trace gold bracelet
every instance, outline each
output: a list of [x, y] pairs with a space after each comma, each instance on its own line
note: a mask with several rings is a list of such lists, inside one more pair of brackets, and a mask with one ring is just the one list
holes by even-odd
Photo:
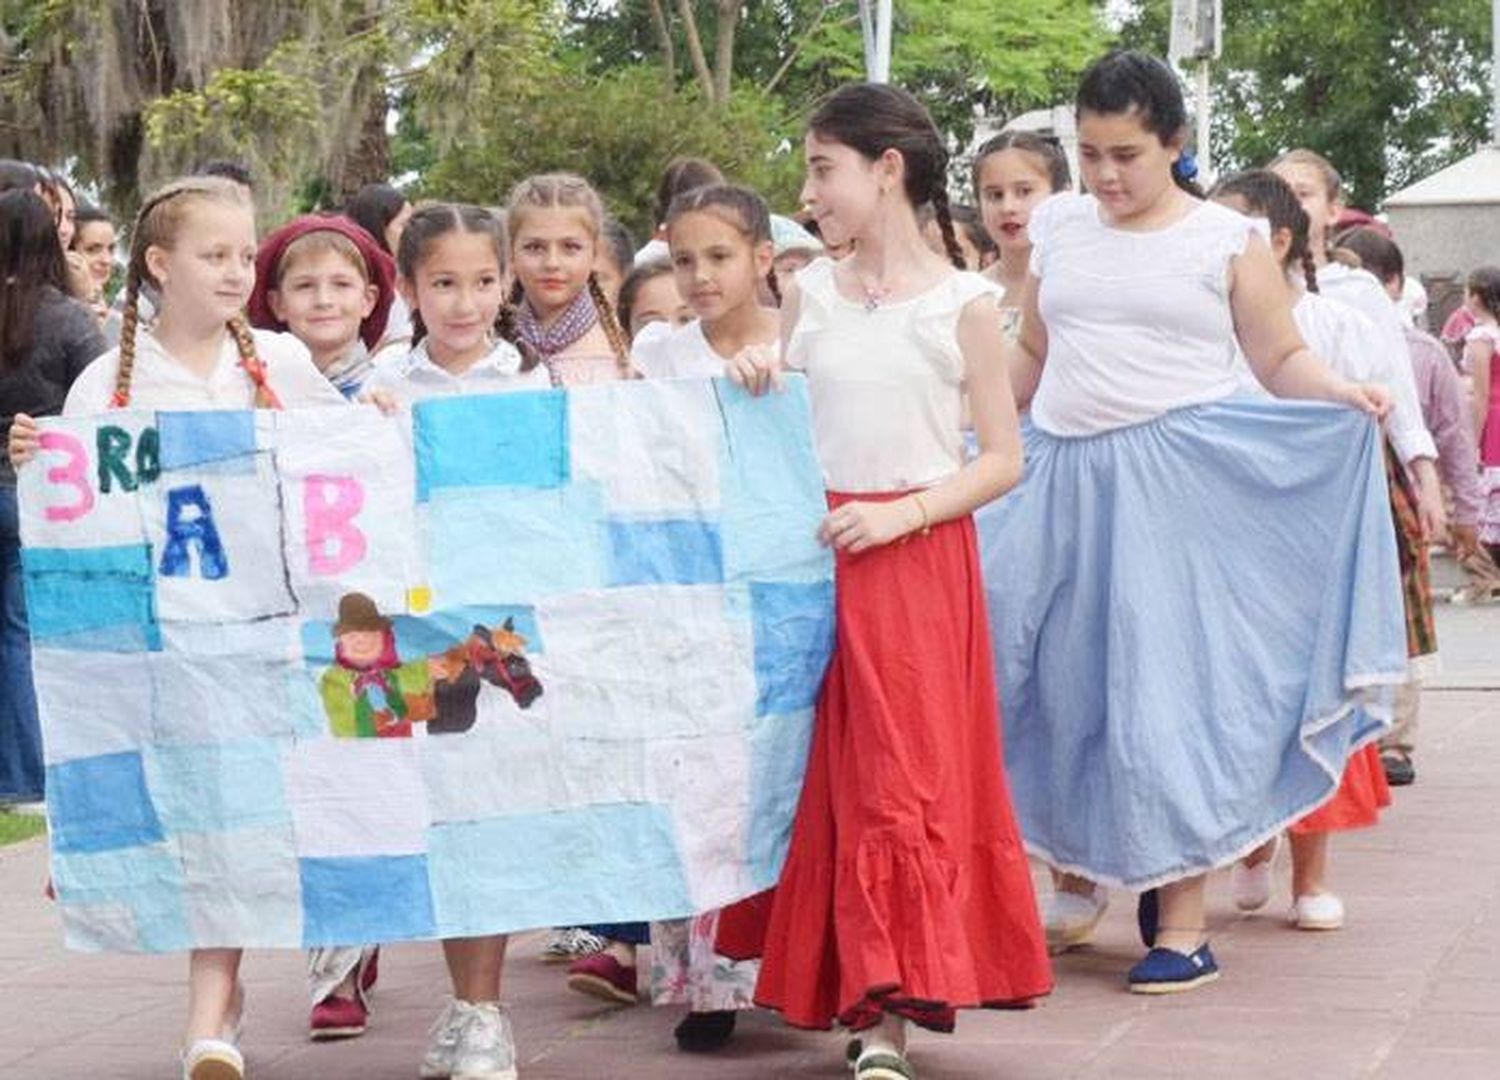
[[918, 507], [921, 514], [921, 522], [917, 530], [920, 535], [925, 536], [929, 535], [931, 528], [931, 522], [929, 512], [920, 492], [913, 492], [911, 497], [915, 502]]

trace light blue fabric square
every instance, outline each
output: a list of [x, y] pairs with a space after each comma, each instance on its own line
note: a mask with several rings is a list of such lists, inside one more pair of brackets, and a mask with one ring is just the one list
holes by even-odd
[[[662, 805], [632, 803], [595, 805], [543, 813], [522, 814], [480, 821], [434, 825], [429, 832], [429, 857], [439, 937], [462, 936], [592, 922], [630, 922], [690, 914], [694, 909], [677, 849], [670, 809]], [[576, 877], [587, 866], [589, 881], [611, 883], [608, 892], [590, 889], [576, 894], [557, 885]], [[508, 925], [496, 928], [496, 912], [508, 915]]]
[[750, 758], [749, 790], [751, 803], [746, 840], [746, 871], [756, 890], [768, 889], [776, 884], [788, 848], [795, 811], [800, 797], [813, 726], [814, 710], [809, 709], [794, 713], [757, 716], [749, 732]]
[[301, 858], [300, 862], [303, 911], [303, 944], [308, 947], [381, 943], [385, 941], [434, 937], [433, 903], [429, 887], [427, 859], [420, 855], [390, 856]]
[[791, 439], [789, 432], [810, 432], [811, 417], [805, 381], [793, 375], [784, 391], [755, 399], [726, 380], [715, 380], [726, 435], [720, 467], [723, 512], [721, 524], [726, 582], [760, 579], [813, 582], [832, 577], [832, 555], [816, 541], [816, 524], [826, 512], [826, 498], [810, 436]]
[[758, 716], [797, 712], [811, 707], [816, 701], [833, 646], [835, 629], [834, 586], [831, 580], [816, 583], [752, 582], [750, 588], [754, 635]]
[[193, 833], [289, 826], [291, 820], [283, 789], [280, 745], [272, 739], [261, 739], [218, 744], [158, 745], [144, 751], [145, 773], [153, 802], [163, 826], [171, 833]]
[[164, 840], [163, 828], [148, 791], [141, 753], [130, 751], [61, 762], [47, 767], [46, 786], [52, 844], [54, 852], [97, 852], [150, 844]]
[[56, 647], [92, 651], [103, 650], [112, 633], [118, 633], [118, 644], [111, 651], [154, 651], [160, 649], [160, 631], [156, 616], [150, 548], [144, 544], [94, 548], [34, 548], [21, 551], [31, 637]]
[[555, 488], [565, 484], [570, 476], [567, 397], [563, 391], [550, 390], [434, 399], [418, 403], [413, 410], [413, 436], [416, 459], [418, 502], [425, 502], [443, 488], [488, 487]]
[[723, 552], [720, 531], [716, 523], [700, 520], [627, 521], [615, 519], [606, 523], [610, 553], [609, 585], [614, 586], [669, 584], [689, 585], [719, 583], [724, 579]]
[[88, 852], [59, 849], [54, 843], [51, 874], [62, 908], [69, 947], [90, 950], [131, 948], [149, 952], [180, 951], [194, 946], [185, 912], [179, 854], [170, 844], [124, 847], [117, 850]]
[[193, 412], [162, 412], [157, 414], [157, 427], [160, 439], [160, 462], [162, 470], [167, 472], [215, 463], [229, 463], [237, 459], [244, 464], [233, 471], [251, 471], [254, 467], [253, 457], [256, 451], [255, 417], [252, 411], [197, 411]]
[[577, 483], [545, 490], [518, 488], [457, 493], [451, 499], [441, 492], [422, 508], [421, 527], [429, 555], [434, 606], [440, 608], [502, 602], [524, 606], [557, 594], [605, 587], [608, 556], [602, 502], [597, 485]]

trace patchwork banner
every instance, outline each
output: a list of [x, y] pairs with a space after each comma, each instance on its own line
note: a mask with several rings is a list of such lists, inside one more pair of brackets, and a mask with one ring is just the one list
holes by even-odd
[[755, 400], [722, 381], [638, 382], [426, 402], [394, 419], [364, 407], [273, 412], [123, 413], [44, 422], [41, 455], [19, 475], [24, 566], [46, 752], [53, 874], [71, 947], [160, 951], [212, 946], [318, 946], [479, 935], [534, 927], [677, 917], [723, 905], [775, 883], [802, 779], [813, 705], [833, 641], [832, 561], [814, 540], [824, 506], [803, 384], [794, 379], [787, 392]]

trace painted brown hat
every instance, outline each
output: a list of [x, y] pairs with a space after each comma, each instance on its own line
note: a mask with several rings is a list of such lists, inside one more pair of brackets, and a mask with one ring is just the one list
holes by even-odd
[[340, 598], [338, 612], [338, 619], [333, 630], [334, 635], [338, 636], [348, 632], [365, 632], [390, 630], [392, 622], [380, 613], [376, 604], [370, 597], [361, 593], [349, 593]]

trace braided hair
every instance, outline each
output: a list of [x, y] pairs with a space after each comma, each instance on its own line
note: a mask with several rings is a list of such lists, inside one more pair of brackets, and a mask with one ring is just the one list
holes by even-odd
[[[583, 213], [596, 250], [603, 243], [606, 215], [602, 199], [583, 177], [569, 173], [553, 173], [530, 176], [512, 188], [507, 204], [507, 224], [512, 241], [519, 232], [519, 224], [529, 209], [576, 209]], [[590, 271], [586, 287], [596, 310], [597, 318], [615, 357], [620, 377], [627, 380], [641, 377], [630, 362], [629, 340], [594, 273]], [[512, 287], [511, 302], [518, 305], [524, 297], [524, 291], [518, 282]]]
[[1291, 245], [1284, 261], [1285, 269], [1298, 264], [1303, 272], [1307, 291], [1314, 293], [1319, 291], [1314, 260], [1311, 248], [1309, 218], [1291, 186], [1276, 173], [1268, 169], [1252, 169], [1240, 172], [1219, 182], [1210, 194], [1215, 199], [1235, 198], [1241, 201], [1250, 215], [1267, 217], [1273, 231], [1287, 229], [1291, 237]]
[[[695, 188], [676, 197], [669, 208], [664, 224], [668, 226], [689, 212], [710, 212], [739, 232], [753, 248], [763, 244], [774, 244], [769, 206], [761, 195], [744, 185], [721, 183]], [[765, 283], [778, 308], [783, 301], [780, 286], [773, 264], [768, 270]]]
[[913, 211], [931, 204], [949, 259], [957, 269], [967, 269], [956, 235], [946, 187], [949, 155], [942, 138], [925, 107], [908, 92], [888, 84], [858, 83], [844, 86], [824, 98], [810, 117], [808, 128], [818, 136], [848, 146], [873, 162], [889, 149], [899, 152], [904, 162], [903, 188]]
[[[155, 191], [144, 201], [135, 220], [126, 271], [117, 376], [110, 406], [117, 408], [129, 407], [136, 355], [140, 295], [144, 286], [161, 287], [145, 263], [150, 247], [169, 249], [176, 241], [190, 207], [196, 201], [212, 200], [251, 209], [250, 197], [243, 187], [223, 177], [199, 176], [176, 180]], [[259, 358], [252, 333], [242, 316], [237, 315], [226, 321], [226, 328], [236, 343], [241, 366], [255, 387], [255, 408], [280, 408], [280, 402], [267, 381], [265, 365]]]

